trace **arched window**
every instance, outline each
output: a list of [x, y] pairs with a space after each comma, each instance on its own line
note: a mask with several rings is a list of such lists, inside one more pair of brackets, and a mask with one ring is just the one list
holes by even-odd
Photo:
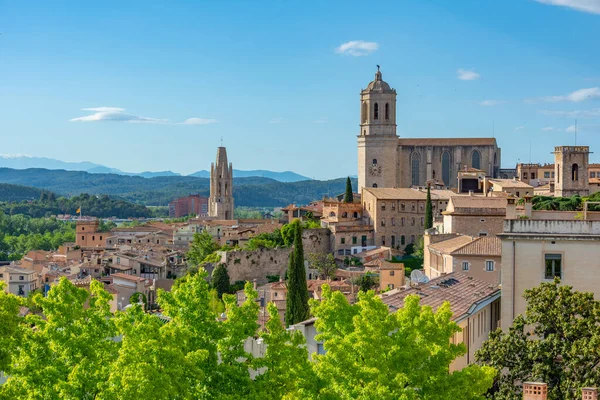
[[359, 216], [358, 212], [355, 211], [353, 214], [353, 218], [358, 218]]
[[450, 178], [451, 174], [450, 167], [450, 155], [448, 151], [444, 151], [442, 155], [442, 179], [444, 183], [445, 186], [450, 186]]
[[479, 169], [481, 168], [481, 156], [479, 152], [480, 151], [474, 150], [472, 153], [472, 161], [471, 159], [472, 168]]
[[412, 180], [411, 184], [414, 186], [418, 186], [420, 182], [419, 176], [420, 174], [420, 154], [418, 153], [414, 153], [412, 154], [411, 167], [411, 172]]
[[374, 120], [377, 120], [378, 118], [378, 114], [379, 112], [378, 107], [378, 103], [375, 103], [374, 106]]
[[333, 211], [329, 213], [330, 218], [331, 217], [335, 217], [336, 216], [335, 211], [334, 213]]
[[372, 162], [373, 165], [377, 165], [377, 159], [373, 159]]
[[343, 212], [342, 217], [343, 218], [347, 218], [348, 216], [347, 212]]
[[572, 165], [572, 180], [574, 181], [578, 181], [578, 163], [577, 165], [576, 163]]
[[376, 183], [375, 182], [372, 186], [373, 188], [377, 188], [378, 187]]
[[389, 120], [389, 103], [386, 103], [385, 106], [385, 119], [388, 120]]
[[365, 102], [362, 103], [361, 114], [361, 119], [362, 123], [366, 123], [367, 121], [367, 103]]

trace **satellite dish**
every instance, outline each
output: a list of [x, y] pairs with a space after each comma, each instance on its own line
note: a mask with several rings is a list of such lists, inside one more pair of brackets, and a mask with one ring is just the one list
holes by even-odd
[[418, 270], [413, 270], [410, 277], [411, 281], [411, 282], [420, 283], [428, 283], [429, 279], [422, 271]]

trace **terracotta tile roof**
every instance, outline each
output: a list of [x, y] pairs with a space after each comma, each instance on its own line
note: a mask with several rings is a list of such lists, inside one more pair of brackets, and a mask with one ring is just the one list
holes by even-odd
[[116, 273], [109, 275], [114, 278], [118, 278], [127, 280], [135, 282], [142, 282], [146, 280], [145, 278], [140, 277], [126, 274], [120, 273]]
[[454, 196], [450, 199], [449, 206], [450, 211], [453, 205], [454, 210], [456, 211], [461, 208], [487, 208], [500, 209], [505, 210], [507, 205], [507, 199], [504, 197], [496, 197], [474, 196]]
[[397, 143], [402, 146], [454, 146], [459, 145], [476, 146], [497, 145], [496, 138], [400, 138]]
[[466, 235], [461, 235], [453, 238], [432, 244], [428, 245], [428, 248], [437, 252], [445, 254], [449, 254], [455, 251], [472, 242], [476, 238]]
[[515, 188], [532, 189], [534, 188], [530, 185], [524, 182], [518, 180], [510, 179], [489, 179], [490, 182], [501, 187], [502, 188]]
[[452, 252], [453, 255], [462, 255], [485, 256], [501, 256], [501, 240], [497, 237], [487, 236], [489, 237], [480, 237], [460, 248]]
[[421, 298], [420, 304], [431, 307], [434, 311], [446, 301], [449, 302], [453, 315], [452, 320], [457, 321], [468, 315], [470, 308], [475, 305], [500, 295], [500, 290], [497, 286], [493, 286], [486, 282], [469, 277], [466, 275], [458, 272], [454, 272], [434, 279], [427, 283], [406, 290], [396, 291], [381, 295], [383, 301], [389, 308], [391, 312], [395, 311], [403, 307], [405, 298], [409, 295], [419, 295]]
[[[380, 200], [426, 200], [427, 192], [425, 189], [399, 188], [364, 188], [363, 190], [367, 191]], [[456, 195], [455, 193], [449, 190], [443, 190], [431, 189], [431, 196], [432, 200], [447, 200], [452, 196]]]
[[357, 258], [363, 259], [367, 257], [378, 255], [382, 253], [387, 253], [389, 254], [391, 249], [389, 247], [385, 247], [381, 246], [376, 248], [358, 253], [354, 255]]

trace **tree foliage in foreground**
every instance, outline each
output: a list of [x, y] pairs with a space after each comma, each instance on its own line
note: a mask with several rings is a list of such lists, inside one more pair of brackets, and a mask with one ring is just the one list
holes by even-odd
[[289, 264], [287, 272], [288, 279], [286, 284], [287, 288], [286, 303], [286, 327], [306, 320], [310, 317], [308, 300], [309, 300], [304, 262], [304, 254], [302, 240], [302, 227], [297, 219], [291, 224], [294, 229], [294, 247], [289, 258]]
[[[448, 366], [454, 357], [464, 353], [464, 345], [451, 345], [448, 338], [459, 329], [450, 319], [450, 308], [446, 304], [434, 314], [429, 308], [419, 306], [419, 299], [414, 297], [407, 300], [405, 309], [390, 315], [386, 306], [372, 292], [360, 294], [358, 303], [350, 306], [342, 294], [323, 287], [324, 301], [311, 303], [327, 354], [313, 355], [315, 362], [310, 362], [301, 332], [285, 330], [274, 304], [267, 306], [270, 317], [263, 331], [259, 331], [257, 295], [249, 282], [245, 286], [246, 301], [239, 306], [234, 295], [223, 295], [226, 319], [211, 305], [216, 299], [206, 280], [206, 272], [200, 270], [169, 292], [159, 291], [157, 301], [168, 321], [144, 312], [138, 304], [111, 315], [109, 307], [112, 296], [104, 290], [99, 282], [93, 281], [89, 291], [77, 287], [64, 278], [51, 289], [47, 298], [37, 294], [32, 300], [45, 316], [18, 317], [19, 305], [25, 300], [0, 292], [0, 366], [10, 378], [0, 388], [0, 399], [94, 399], [125, 400], [142, 398], [163, 399], [254, 399], [259, 400], [298, 399], [321, 400], [372, 399], [477, 399], [491, 384], [493, 373], [489, 367], [471, 366], [459, 372], [448, 374]], [[261, 357], [253, 357], [243, 346], [248, 337], [260, 337], [267, 346]]]
[[448, 373], [448, 367], [455, 358], [464, 354], [466, 350], [464, 344], [450, 344], [450, 338], [461, 329], [451, 320], [450, 303], [445, 303], [434, 313], [429, 306], [420, 306], [418, 296], [407, 296], [403, 308], [394, 313], [389, 313], [388, 308], [372, 291], [358, 293], [358, 303], [350, 305], [343, 294], [323, 285], [323, 302], [311, 300], [312, 314], [318, 318], [315, 324], [319, 334], [316, 339], [324, 342], [325, 355], [313, 355], [316, 360], [314, 368], [318, 378], [329, 384], [321, 390], [321, 394], [332, 398], [351, 399], [479, 399], [491, 385], [495, 372], [493, 368], [471, 365], [460, 371]]
[[594, 299], [593, 293], [572, 291], [572, 287], [560, 285], [557, 279], [550, 283], [543, 283], [538, 287], [525, 291], [524, 297], [527, 302], [526, 314], [517, 316], [507, 333], [498, 330], [490, 334], [490, 338], [477, 353], [478, 361], [504, 372], [497, 377], [493, 399], [522, 399], [521, 381], [540, 381], [549, 384], [548, 399], [581, 399], [580, 388], [588, 386], [597, 386], [600, 381], [600, 318], [600, 302]]

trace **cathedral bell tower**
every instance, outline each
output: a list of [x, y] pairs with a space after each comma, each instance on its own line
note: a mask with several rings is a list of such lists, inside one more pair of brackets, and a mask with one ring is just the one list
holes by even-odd
[[398, 137], [396, 135], [396, 90], [391, 88], [388, 83], [382, 80], [382, 74], [377, 66], [378, 70], [373, 81], [368, 84], [367, 88], [361, 91], [360, 133], [358, 137], [358, 192], [364, 187], [392, 188], [397, 186], [396, 182]]
[[227, 162], [227, 155], [225, 147], [218, 147], [216, 165], [211, 162], [210, 181], [209, 216], [214, 217], [219, 220], [233, 220], [234, 202], [232, 192], [233, 187], [232, 182], [232, 164]]

